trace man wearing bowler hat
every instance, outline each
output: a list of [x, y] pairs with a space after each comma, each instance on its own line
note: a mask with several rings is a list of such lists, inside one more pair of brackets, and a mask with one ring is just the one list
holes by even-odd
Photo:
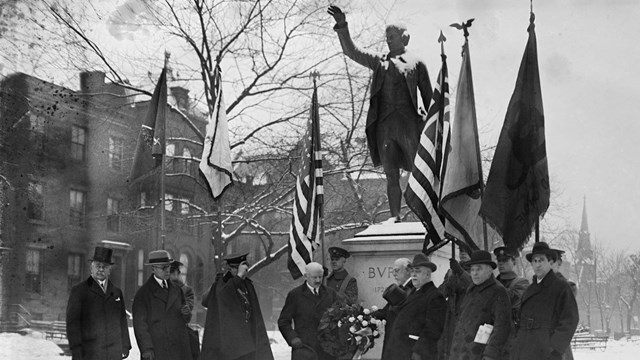
[[533, 247], [532, 252], [526, 255], [527, 260], [531, 263], [534, 273], [533, 281], [523, 295], [519, 315], [519, 322], [514, 343], [511, 352], [511, 359], [515, 360], [562, 359], [563, 354], [570, 345], [571, 339], [578, 324], [579, 316], [576, 301], [568, 284], [557, 277], [551, 269], [551, 263], [556, 260], [557, 253], [544, 242], [536, 242]]
[[440, 291], [436, 288], [431, 279], [432, 272], [437, 270], [437, 266], [428, 259], [423, 253], [415, 255], [411, 265], [411, 277], [414, 288], [410, 293], [406, 300], [399, 305], [397, 315], [393, 325], [390, 338], [381, 359], [388, 360], [419, 360], [436, 359], [438, 351], [437, 343], [442, 333], [445, 318], [446, 304], [444, 297]]
[[149, 253], [148, 261], [145, 265], [150, 265], [153, 273], [137, 292], [134, 298], [133, 307], [133, 323], [136, 340], [143, 360], [191, 360], [192, 356], [187, 329], [187, 325], [191, 317], [191, 312], [180, 289], [169, 280], [170, 274], [170, 266], [173, 261], [166, 250], [156, 250]]
[[73, 287], [67, 304], [66, 321], [67, 336], [73, 360], [118, 360], [128, 357], [131, 347], [128, 330], [123, 293], [109, 279], [112, 263], [112, 249], [96, 246], [93, 258], [89, 260], [91, 268], [91, 277]]
[[[511, 329], [511, 308], [509, 298], [506, 289], [496, 281], [492, 271], [498, 266], [492, 259], [491, 254], [484, 250], [479, 250], [472, 253], [470, 259], [467, 264], [470, 268], [470, 275], [473, 283], [466, 291], [459, 315], [456, 322], [449, 354], [449, 359], [459, 359], [478, 360], [491, 359], [495, 360], [504, 359], [503, 349], [508, 339]], [[481, 339], [477, 336], [486, 325], [490, 325], [492, 329], [489, 338]]]
[[224, 258], [229, 269], [223, 276], [218, 277], [210, 289], [207, 301], [207, 316], [203, 338], [201, 359], [231, 360], [273, 360], [270, 344], [257, 296], [253, 283], [247, 276], [249, 267], [247, 259], [247, 253], [230, 254]]
[[354, 277], [350, 275], [344, 267], [346, 259], [350, 257], [350, 253], [345, 249], [338, 247], [330, 247], [328, 250], [331, 261], [332, 272], [326, 280], [326, 286], [332, 289], [345, 298], [348, 303], [353, 304], [357, 303], [358, 297], [358, 292], [357, 281]]

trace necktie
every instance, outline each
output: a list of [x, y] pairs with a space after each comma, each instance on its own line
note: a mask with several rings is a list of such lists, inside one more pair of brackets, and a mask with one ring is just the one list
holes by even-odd
[[168, 289], [167, 288], [166, 280], [163, 280], [162, 284], [162, 288], [164, 289]]
[[101, 282], [99, 283], [101, 288], [105, 294], [106, 292], [106, 280], [105, 282]]
[[318, 289], [315, 289], [314, 287], [314, 295], [317, 296], [319, 295]]

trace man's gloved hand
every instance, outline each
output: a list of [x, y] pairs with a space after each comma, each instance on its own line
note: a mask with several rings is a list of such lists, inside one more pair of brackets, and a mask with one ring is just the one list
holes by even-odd
[[123, 351], [122, 355], [122, 359], [124, 359], [128, 357], [130, 352], [127, 348], [126, 350]]
[[346, 23], [346, 16], [339, 7], [338, 7], [334, 5], [330, 5], [327, 11], [334, 19], [337, 25], [342, 25]]
[[464, 271], [458, 261], [452, 258], [451, 260], [450, 258], [450, 268], [456, 276], [457, 275], [461, 275]]
[[411, 360], [422, 360], [420, 355], [417, 353], [413, 352], [411, 355]]
[[247, 275], [249, 267], [247, 262], [242, 262], [238, 267], [238, 271], [237, 276], [241, 278], [241, 279], [245, 279]]
[[191, 313], [191, 311], [188, 305], [184, 304], [186, 305], [182, 305], [180, 310], [181, 310], [182, 315], [187, 316], [189, 316]]
[[291, 347], [294, 349], [298, 349], [302, 347], [304, 345], [301, 339], [297, 337], [291, 341]]
[[153, 360], [155, 359], [153, 350], [145, 350], [141, 355], [142, 360]]

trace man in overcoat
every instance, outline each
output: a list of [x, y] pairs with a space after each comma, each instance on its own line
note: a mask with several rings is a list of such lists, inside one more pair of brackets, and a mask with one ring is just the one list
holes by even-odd
[[551, 264], [556, 258], [556, 253], [544, 242], [536, 242], [531, 253], [526, 255], [527, 260], [532, 264], [534, 275], [532, 283], [523, 295], [519, 316], [520, 320], [511, 354], [511, 360], [536, 360], [543, 359], [560, 360], [568, 347], [577, 326], [579, 319], [578, 309], [576, 301], [567, 282], [558, 278], [551, 269]]
[[[479, 250], [471, 254], [471, 259], [467, 263], [470, 267], [470, 273], [473, 284], [467, 289], [456, 324], [449, 353], [449, 359], [486, 360], [499, 360], [504, 359], [503, 349], [511, 331], [511, 306], [506, 289], [496, 281], [492, 271], [498, 266], [492, 260], [490, 252]], [[485, 324], [493, 325], [492, 332], [486, 341], [474, 341], [480, 327]]]
[[[175, 260], [170, 265], [170, 279], [173, 284], [180, 288], [184, 297], [186, 305], [188, 306], [190, 312], [192, 312], [195, 304], [195, 295], [193, 289], [185, 283], [181, 275], [181, 269], [184, 265], [182, 262]], [[200, 354], [200, 345], [199, 334], [197, 330], [190, 328], [187, 323], [191, 352], [194, 360], [198, 359]]]
[[150, 277], [136, 293], [133, 304], [133, 323], [136, 340], [143, 360], [191, 360], [192, 358], [187, 330], [187, 325], [191, 317], [191, 312], [183, 297], [181, 290], [169, 280], [171, 259], [168, 252], [163, 249], [149, 252], [148, 262], [144, 265], [151, 265], [153, 273]]
[[68, 301], [66, 315], [66, 326], [67, 336], [73, 360], [118, 360], [128, 357], [131, 347], [126, 316], [125, 303], [122, 291], [108, 279], [112, 264], [112, 249], [101, 247], [96, 247], [91, 261], [91, 277], [73, 287]]
[[322, 285], [323, 269], [321, 263], [311, 262], [305, 266], [305, 283], [293, 289], [288, 293], [278, 321], [278, 327], [284, 338], [292, 348], [292, 359], [296, 359], [296, 353], [299, 349], [310, 348], [314, 350], [318, 360], [334, 360], [333, 356], [323, 351], [318, 341], [318, 326], [323, 315], [330, 306], [342, 298], [333, 290]]
[[326, 286], [332, 289], [345, 298], [348, 303], [353, 304], [357, 303], [358, 293], [357, 280], [352, 276], [348, 272], [344, 267], [346, 260], [350, 257], [350, 253], [345, 249], [338, 247], [330, 247], [328, 250], [331, 261], [332, 272], [326, 279]]
[[257, 296], [252, 280], [247, 277], [249, 266], [247, 259], [247, 253], [228, 255], [225, 259], [229, 269], [223, 276], [219, 276], [213, 284], [209, 293], [207, 305], [207, 315], [202, 346], [201, 359], [231, 360], [274, 360]]
[[424, 125], [423, 118], [427, 116], [424, 108], [428, 107], [432, 97], [432, 89], [426, 65], [418, 58], [405, 49], [409, 41], [409, 35], [405, 26], [400, 24], [386, 26], [386, 37], [389, 53], [382, 55], [370, 53], [355, 46], [350, 36], [345, 14], [336, 6], [330, 6], [328, 11], [335, 21], [334, 29], [338, 36], [344, 54], [359, 64], [373, 70], [370, 101], [365, 131], [372, 161], [375, 167], [382, 165], [387, 179], [387, 193], [389, 201], [391, 217], [389, 221], [395, 222], [399, 220], [402, 192], [400, 185], [400, 168], [410, 172], [419, 143], [420, 134]]
[[437, 270], [437, 266], [428, 259], [425, 255], [420, 253], [414, 257], [411, 267], [411, 277], [414, 288], [404, 302], [399, 305], [397, 315], [392, 329], [391, 336], [382, 355], [382, 360], [427, 360], [436, 359], [438, 354], [437, 343], [443, 329], [445, 317], [446, 303], [442, 294], [435, 286], [431, 280], [431, 273]]

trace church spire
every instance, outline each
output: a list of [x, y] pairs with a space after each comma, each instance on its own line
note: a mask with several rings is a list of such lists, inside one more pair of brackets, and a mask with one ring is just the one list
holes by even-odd
[[584, 196], [583, 205], [582, 220], [581, 224], [580, 233], [589, 233], [587, 219], [586, 199], [586, 195]]
[[584, 261], [592, 258], [592, 251], [590, 241], [590, 235], [588, 227], [587, 219], [586, 200], [586, 194], [584, 197], [583, 204], [582, 221], [579, 234], [578, 241], [578, 246], [577, 253], [578, 261]]

